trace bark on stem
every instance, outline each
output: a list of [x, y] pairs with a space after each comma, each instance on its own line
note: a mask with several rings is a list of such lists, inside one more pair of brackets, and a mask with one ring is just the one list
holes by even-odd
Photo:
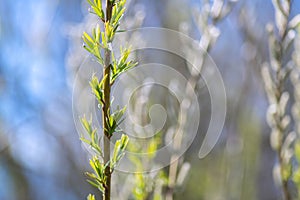
[[[111, 136], [108, 130], [109, 130], [108, 121], [110, 114], [110, 93], [111, 89], [110, 80], [110, 68], [111, 56], [111, 52], [109, 49], [105, 49], [104, 56], [105, 61], [105, 65], [103, 68], [103, 78], [106, 77], [103, 86], [104, 100], [104, 104], [102, 110], [102, 120], [104, 140], [103, 139], [104, 153], [104, 163], [107, 165], [105, 169], [105, 173], [106, 179], [104, 185], [104, 187], [103, 200], [110, 200], [111, 192], [111, 172], [110, 165], [108, 164], [110, 161], [110, 138]], [[112, 12], [113, 5], [111, 1], [110, 0], [106, 0], [106, 22], [110, 21]]]

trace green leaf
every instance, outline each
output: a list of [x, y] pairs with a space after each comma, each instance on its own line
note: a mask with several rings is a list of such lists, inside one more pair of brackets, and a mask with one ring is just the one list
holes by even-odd
[[286, 164], [280, 167], [284, 168], [283, 169], [282, 172], [281, 176], [282, 174], [282, 178], [285, 182], [286, 181], [291, 177], [292, 172], [292, 168], [291, 164]]
[[106, 177], [105, 174], [105, 167], [100, 161], [98, 158], [99, 157], [94, 156], [91, 160], [90, 158], [90, 165], [92, 168], [94, 172], [95, 173], [91, 173], [87, 172], [85, 173], [89, 179], [88, 182], [92, 185], [96, 187], [101, 191], [103, 191], [103, 185], [105, 182]]
[[100, 43], [100, 37], [101, 31], [99, 25], [97, 25], [97, 27], [92, 30], [92, 36], [91, 36], [85, 32], [83, 34], [82, 38], [84, 42], [84, 46], [83, 47], [90, 53], [94, 55], [97, 59], [98, 63], [104, 65], [104, 62], [102, 57], [101, 56], [100, 52], [100, 48], [105, 48], [105, 46], [104, 45]]
[[90, 35], [85, 32], [83, 33], [83, 37], [88, 43], [89, 41], [91, 45], [89, 46], [92, 46], [94, 42], [94, 41], [90, 36]]
[[154, 157], [157, 151], [158, 146], [160, 142], [159, 142], [157, 138], [152, 138], [154, 139], [151, 139], [148, 145], [147, 152], [148, 156], [152, 158]]
[[94, 0], [94, 2], [90, 1], [92, 0], [87, 0], [91, 7], [94, 12], [90, 12], [94, 14], [96, 14], [103, 22], [104, 20], [104, 13], [102, 7], [102, 1], [100, 0]]
[[300, 141], [297, 141], [295, 144], [295, 148], [294, 146], [295, 150], [295, 156], [297, 160], [298, 163], [300, 163]]
[[114, 27], [108, 22], [106, 22], [105, 25], [105, 32], [107, 43], [113, 42], [112, 41], [114, 37], [115, 32], [114, 31]]
[[107, 49], [108, 47], [108, 43], [106, 39], [105, 34], [104, 32], [101, 32], [102, 45], [105, 46], [103, 47]]
[[89, 145], [95, 152], [98, 156], [103, 157], [103, 154], [101, 149], [99, 145], [100, 141], [100, 139], [97, 133], [97, 129], [93, 129], [91, 123], [92, 125], [92, 117], [88, 122], [85, 116], [81, 119], [81, 120], [81, 122], [84, 128], [87, 132], [90, 138], [91, 139], [87, 139], [82, 135], [80, 138], [81, 141]]
[[293, 177], [293, 181], [294, 181], [296, 185], [298, 185], [299, 188], [300, 186], [300, 168], [299, 168], [294, 172]]
[[97, 188], [99, 187], [98, 183], [94, 181], [87, 179], [86, 181], [93, 186]]
[[122, 151], [124, 151], [128, 143], [129, 139], [127, 135], [122, 134], [121, 141], [121, 146], [120, 147]]
[[89, 178], [93, 180], [96, 180], [97, 178], [97, 177], [94, 173], [86, 172], [85, 175]]
[[121, 109], [120, 110], [118, 106], [117, 109], [117, 110], [108, 117], [107, 122], [106, 120], [108, 127], [109, 125], [109, 130], [107, 130], [111, 136], [114, 132], [118, 132], [121, 130], [117, 130], [117, 128], [123, 120], [122, 118], [126, 110], [126, 106]]
[[101, 32], [99, 24], [98, 23], [96, 29], [94, 29], [95, 31], [94, 30], [95, 34], [95, 40], [98, 42], [100, 42], [100, 34]]
[[87, 0], [90, 5], [94, 5], [92, 1], [91, 0]]
[[123, 7], [118, 13], [115, 20], [118, 22], [119, 22], [119, 21], [122, 17], [125, 11], [125, 7]]
[[111, 161], [111, 168], [114, 168], [116, 164], [117, 164], [124, 154], [124, 151], [128, 143], [129, 139], [127, 135], [122, 134], [121, 139], [117, 140], [115, 144], [114, 149], [113, 155]]
[[100, 10], [102, 7], [102, 0], [95, 0], [95, 4], [97, 4], [97, 6]]
[[102, 12], [101, 11], [98, 7], [92, 6], [93, 9], [96, 15], [101, 19], [103, 18]]
[[125, 106], [121, 109], [117, 108], [117, 112], [116, 110], [112, 115], [113, 116], [115, 121], [119, 124], [120, 121], [122, 117], [123, 117], [126, 110], [126, 106]]
[[131, 52], [131, 48], [124, 48], [120, 47], [121, 56], [119, 60], [117, 62], [116, 59], [113, 59], [113, 67], [111, 79], [111, 84], [113, 84], [117, 78], [119, 76], [123, 73], [132, 68], [136, 66], [138, 62], [128, 61], [127, 60]]
[[124, 154], [125, 149], [128, 143], [129, 139], [127, 135], [122, 134], [121, 139], [117, 140], [115, 144], [113, 155], [111, 159], [110, 165], [112, 169], [114, 168], [123, 156]]
[[94, 94], [98, 101], [98, 103], [103, 105], [104, 101], [104, 99], [103, 86], [108, 76], [106, 75], [104, 76], [100, 82], [99, 81], [97, 77], [98, 76], [93, 75], [91, 81], [90, 80], [90, 85], [92, 89], [93, 94]]
[[88, 122], [85, 116], [81, 119], [82, 124], [86, 131], [90, 134], [92, 131], [91, 123], [92, 119], [91, 118], [89, 122]]
[[116, 32], [118, 33], [127, 32], [127, 30], [117, 30]]
[[87, 196], [87, 200], [96, 200], [94, 195], [90, 194]]

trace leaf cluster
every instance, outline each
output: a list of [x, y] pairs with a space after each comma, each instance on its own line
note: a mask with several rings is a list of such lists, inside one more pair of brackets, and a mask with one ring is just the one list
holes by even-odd
[[118, 107], [115, 112], [112, 113], [107, 120], [106, 120], [108, 124], [109, 130], [106, 131], [110, 134], [109, 135], [110, 137], [113, 133], [117, 132], [119, 132], [122, 130], [117, 129], [122, 121], [123, 121], [123, 116], [126, 110], [126, 106], [121, 109]]
[[[83, 126], [85, 130], [88, 134], [90, 138], [86, 138], [82, 135], [80, 139], [91, 147], [94, 151], [96, 155], [91, 158], [89, 163], [92, 169], [93, 169], [93, 173], [87, 172], [86, 174], [88, 178], [88, 182], [93, 186], [97, 188], [102, 192], [104, 191], [106, 178], [105, 169], [110, 165], [110, 173], [112, 173], [114, 169], [123, 156], [129, 139], [126, 135], [123, 134], [120, 139], [115, 142], [114, 151], [112, 157], [108, 163], [104, 163], [103, 158], [103, 154], [100, 145], [100, 138], [97, 133], [97, 129], [92, 128], [92, 118], [88, 121], [84, 116], [81, 120]], [[121, 110], [116, 112], [115, 116], [120, 119], [125, 109], [121, 109]], [[90, 196], [88, 198], [92, 199], [94, 197]]]
[[[84, 43], [83, 47], [91, 54], [95, 57], [98, 63], [103, 66], [108, 66], [109, 63], [110, 72], [104, 76], [99, 80], [97, 76], [93, 74], [90, 84], [91, 89], [99, 104], [99, 108], [107, 108], [107, 113], [104, 120], [107, 125], [105, 132], [108, 133], [107, 137], [110, 138], [115, 133], [120, 131], [118, 128], [123, 119], [126, 108], [118, 108], [111, 114], [110, 102], [106, 102], [104, 88], [109, 78], [109, 87], [111, 87], [119, 75], [138, 64], [128, 59], [131, 52], [131, 48], [120, 48], [120, 58], [115, 58], [112, 47], [112, 43], [116, 34], [123, 31], [118, 30], [120, 23], [125, 11], [125, 6], [126, 0], [110, 0], [108, 4], [105, 12], [102, 4], [102, 0], [87, 0], [90, 6], [90, 12], [96, 15], [103, 24], [102, 28], [98, 25], [92, 29], [91, 34], [84, 32], [82, 38]], [[109, 160], [104, 161], [104, 157], [100, 143], [102, 137], [97, 133], [97, 129], [92, 127], [92, 119], [88, 120], [84, 117], [80, 120], [89, 137], [82, 135], [80, 139], [90, 147], [94, 151], [95, 155], [91, 158], [89, 163], [94, 172], [87, 172], [88, 182], [102, 192], [107, 189], [106, 181], [113, 171], [123, 156], [129, 139], [127, 135], [122, 135], [120, 139], [116, 141], [112, 156]], [[104, 52], [111, 52], [107, 55], [111, 56], [111, 61], [107, 64], [107, 57], [104, 57]], [[87, 198], [89, 200], [95, 200], [95, 196], [90, 194]]]

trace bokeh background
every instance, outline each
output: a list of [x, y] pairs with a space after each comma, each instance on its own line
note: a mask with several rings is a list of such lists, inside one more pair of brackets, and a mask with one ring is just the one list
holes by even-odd
[[[89, 170], [86, 153], [81, 146], [73, 120], [72, 105], [72, 92], [75, 75], [84, 58], [88, 55], [82, 48], [81, 34], [93, 20], [88, 12], [88, 4], [83, 0], [15, 0], [0, 0], [0, 200], [58, 200], [62, 199], [69, 200], [85, 199], [87, 194], [95, 191], [85, 180], [84, 171]], [[275, 156], [269, 145], [269, 129], [265, 121], [265, 115], [267, 104], [260, 73], [262, 63], [268, 61], [267, 34], [265, 30], [266, 23], [274, 23], [274, 9], [270, 0], [239, 0], [225, 19], [217, 25], [221, 33], [219, 38], [212, 48], [210, 54], [223, 76], [227, 95], [227, 116], [222, 135], [213, 151], [205, 158], [200, 160], [197, 155], [201, 138], [197, 137], [184, 157], [192, 166], [184, 185], [177, 191], [175, 199], [206, 199], [251, 200], [256, 199], [269, 200], [280, 199], [280, 191], [273, 181], [272, 168], [276, 161]], [[197, 0], [131, 0], [128, 5], [128, 9], [123, 20], [128, 27], [163, 27], [179, 31], [185, 23], [191, 24], [190, 36], [198, 40], [202, 36], [196, 29], [191, 10], [202, 5]], [[291, 17], [300, 13], [300, 1], [293, 0]], [[159, 59], [170, 59], [173, 63], [172, 57], [168, 56]], [[148, 56], [156, 56], [151, 52]]]

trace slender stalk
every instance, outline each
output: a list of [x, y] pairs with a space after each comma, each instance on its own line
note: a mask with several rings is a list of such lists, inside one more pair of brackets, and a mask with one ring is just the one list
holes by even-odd
[[[212, 18], [212, 22], [210, 24], [207, 20], [207, 26], [202, 30], [199, 31], [203, 33], [203, 35], [208, 34], [207, 37], [202, 37], [199, 42], [200, 45], [202, 40], [206, 40], [208, 37], [209, 39], [206, 46], [201, 46], [202, 50], [206, 53], [202, 54], [202, 63], [200, 63], [200, 70], [201, 70], [204, 64], [204, 60], [205, 60], [207, 55], [210, 51], [216, 40], [219, 36], [212, 36], [208, 30], [209, 25], [216, 27], [216, 25], [226, 17], [229, 13], [229, 10], [226, 14], [222, 14], [222, 8], [216, 15], [215, 17], [209, 15], [208, 18]], [[178, 173], [180, 166], [180, 159], [179, 161], [180, 156], [175, 153], [171, 156], [170, 163], [168, 178], [168, 190], [166, 196], [166, 200], [173, 200], [175, 185], [176, 187], [176, 181]], [[177, 134], [178, 132], [178, 137], [175, 138], [173, 147], [176, 152], [181, 148], [183, 136], [185, 130], [186, 120], [188, 112], [188, 108], [184, 108], [182, 105], [179, 112], [179, 120], [180, 118]], [[185, 100], [191, 99], [193, 95], [193, 91], [196, 89], [197, 83], [201, 77], [201, 73], [200, 71], [196, 74], [193, 74], [188, 80], [188, 84], [186, 85], [185, 92], [185, 96], [186, 96]], [[205, 43], [207, 42], [202, 42]]]
[[[94, 171], [93, 173], [87, 172], [88, 182], [102, 192], [104, 200], [110, 200], [111, 196], [111, 176], [116, 166], [124, 154], [125, 149], [128, 143], [129, 137], [123, 134], [120, 139], [116, 141], [112, 155], [110, 151], [111, 148], [110, 141], [111, 136], [116, 132], [119, 124], [120, 123], [126, 107], [112, 111], [111, 108], [111, 88], [115, 79], [123, 72], [135, 66], [137, 63], [127, 59], [131, 49], [124, 49], [121, 53], [122, 55], [119, 61], [112, 57], [113, 53], [112, 54], [111, 44], [119, 26], [120, 20], [124, 13], [126, 0], [106, 0], [106, 9], [103, 11], [102, 0], [87, 0], [91, 7], [91, 12], [99, 17], [99, 21], [104, 22], [104, 31], [101, 31], [99, 25], [92, 30], [92, 34], [90, 36], [88, 33], [84, 32], [82, 37], [84, 42], [83, 47], [97, 59], [98, 63], [103, 64], [103, 78], [99, 81], [97, 77], [93, 76], [90, 82], [91, 89], [101, 107], [103, 135], [103, 148], [99, 141], [100, 137], [97, 133], [97, 129], [93, 128], [92, 123], [92, 118], [88, 121], [84, 116], [82, 119], [82, 124], [89, 137], [82, 136], [80, 139], [85, 143], [89, 145], [92, 150], [96, 153], [90, 160], [90, 165]], [[95, 200], [95, 195], [89, 194], [87, 198], [89, 200]]]
[[[108, 130], [109, 130], [109, 124], [108, 120], [110, 115], [110, 94], [111, 90], [110, 79], [110, 70], [111, 56], [111, 52], [109, 49], [105, 49], [104, 55], [104, 59], [105, 65], [103, 68], [103, 77], [106, 77], [103, 85], [104, 101], [102, 109], [102, 120], [104, 140], [103, 139], [104, 152], [103, 150], [104, 158], [104, 163], [109, 163], [110, 161], [110, 138], [111, 136]], [[111, 172], [110, 165], [108, 164], [105, 169], [105, 173], [106, 179], [105, 178], [104, 188], [103, 199], [106, 200], [110, 200], [111, 192]], [[106, 22], [110, 21], [113, 5], [110, 0], [106, 0]]]
[[[290, 200], [291, 198], [288, 189], [288, 181], [282, 178], [284, 174], [284, 163], [282, 155], [282, 143], [279, 144], [278, 151], [276, 152], [278, 160], [280, 167], [280, 172], [282, 184], [283, 195], [285, 200]], [[281, 97], [283, 93], [283, 83], [284, 85], [282, 78], [281, 79], [279, 72], [280, 72], [279, 70], [276, 74], [276, 80], [278, 80], [278, 84], [276, 87], [276, 99], [278, 105]], [[283, 138], [285, 133], [285, 130], [280, 126], [282, 125], [278, 124], [277, 125], [278, 130], [280, 130], [281, 136], [279, 137]], [[278, 61], [279, 62], [281, 67], [283, 66], [282, 59], [282, 52], [283, 54], [282, 47], [280, 53], [281, 53], [280, 58]], [[280, 121], [282, 121], [283, 116], [280, 116]], [[283, 38], [280, 39], [283, 40]]]
[[[267, 67], [263, 68], [263, 78], [265, 83], [265, 87], [269, 100], [270, 105], [269, 109], [274, 108], [271, 106], [277, 106], [271, 114], [271, 110], [267, 115], [270, 120], [268, 122], [272, 130], [271, 135], [271, 143], [272, 147], [276, 152], [277, 157], [278, 161], [281, 185], [284, 200], [291, 200], [292, 198], [288, 186], [288, 182], [291, 176], [286, 174], [287, 169], [290, 165], [284, 156], [284, 144], [289, 134], [288, 132], [289, 120], [286, 122], [289, 116], [285, 109], [286, 109], [286, 103], [282, 106], [282, 99], [284, 99], [287, 92], [285, 86], [285, 79], [289, 72], [288, 71], [287, 66], [284, 61], [284, 57], [286, 56], [287, 47], [285, 47], [288, 31], [288, 21], [290, 14], [291, 3], [290, 0], [286, 0], [283, 2], [277, 0], [273, 2], [275, 8], [276, 16], [276, 27], [280, 35], [276, 36], [273, 26], [268, 26], [269, 36], [270, 59], [269, 70]], [[288, 96], [287, 98], [286, 102], [288, 102]]]
[[[277, 156], [279, 161], [280, 166], [280, 170], [282, 185], [283, 195], [285, 200], [291, 200], [291, 196], [289, 192], [288, 185], [288, 180], [283, 179], [284, 173], [284, 167], [283, 169], [284, 163], [282, 155], [282, 146], [283, 144], [281, 143], [277, 152]], [[284, 65], [282, 59], [283, 59], [285, 48], [284, 50], [283, 43], [287, 34], [287, 21], [284, 25], [284, 31], [280, 36], [280, 54], [278, 60], [279, 64], [282, 69]], [[277, 71], [276, 76], [276, 78], [278, 81], [277, 91], [280, 96], [278, 95], [276, 101], [277, 99], [277, 101], [279, 105], [280, 98], [283, 93], [283, 91], [284, 79], [283, 81], [279, 72], [281, 71]], [[290, 14], [290, 1], [288, 1], [289, 5], [289, 6], [288, 13], [287, 11], [285, 18], [286, 16], [287, 20]], [[278, 129], [281, 130], [282, 130], [282, 136], [283, 138], [284, 131], [280, 125], [278, 123]], [[282, 120], [281, 118], [280, 121]]]
[[[282, 184], [284, 199], [286, 200], [290, 200], [292, 199], [290, 194], [289, 192], [288, 185], [288, 181], [284, 180], [282, 180]], [[279, 161], [282, 166], [283, 163], [282, 158], [278, 158], [281, 160]], [[284, 173], [282, 167], [281, 169], [281, 177], [283, 174]]]
[[[291, 198], [288, 187], [288, 180], [286, 180], [283, 178], [284, 174], [284, 159], [282, 156], [282, 147], [283, 143], [282, 141], [279, 145], [278, 150], [276, 153], [280, 167], [280, 171], [282, 186], [283, 195], [285, 200], [291, 200]], [[282, 78], [280, 77], [279, 70], [276, 74], [276, 79], [278, 80], [278, 84], [276, 90], [277, 95], [276, 96], [276, 100], [278, 105], [279, 105], [280, 99], [283, 93], [283, 83], [284, 85]], [[284, 135], [286, 130], [279, 124], [277, 124], [278, 131], [279, 129], [281, 134], [280, 138], [284, 138]], [[283, 65], [281, 58], [280, 58], [280, 61], [279, 61], [281, 68]], [[284, 56], [281, 54], [283, 54], [282, 47], [281, 49], [281, 53], [280, 57]], [[280, 121], [284, 120], [283, 119], [283, 116], [280, 116]], [[282, 41], [285, 38], [281, 38]]]

